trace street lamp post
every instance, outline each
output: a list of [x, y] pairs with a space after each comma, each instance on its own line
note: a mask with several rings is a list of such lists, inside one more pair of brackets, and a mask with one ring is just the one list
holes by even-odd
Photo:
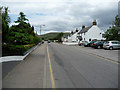
[[40, 36], [41, 34], [41, 33], [42, 29], [41, 31], [42, 26], [46, 26], [44, 25], [40, 25]]

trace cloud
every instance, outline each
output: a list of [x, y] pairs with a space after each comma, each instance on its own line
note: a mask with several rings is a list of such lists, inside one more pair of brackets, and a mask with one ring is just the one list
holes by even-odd
[[[118, 2], [119, 0], [81, 0], [5, 0], [1, 2], [3, 2], [3, 6], [8, 6], [10, 10], [10, 15], [12, 20], [12, 24], [17, 18], [20, 11], [24, 12], [32, 25], [38, 25], [43, 24], [47, 25], [43, 28], [45, 34], [46, 33], [52, 31], [60, 31], [58, 32], [64, 31], [62, 32], [68, 31], [75, 30], [75, 28], [79, 28], [80, 31], [82, 25], [84, 24], [87, 26], [91, 25], [93, 20], [96, 19], [100, 28], [105, 31], [110, 25], [114, 19], [117, 14]], [[37, 28], [35, 29], [39, 31], [39, 28]]]

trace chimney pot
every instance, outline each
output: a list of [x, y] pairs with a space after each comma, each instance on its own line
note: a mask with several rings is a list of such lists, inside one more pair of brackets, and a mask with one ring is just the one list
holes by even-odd
[[97, 23], [95, 19], [93, 22], [93, 25], [97, 25]]
[[79, 31], [77, 27], [76, 30], [77, 33]]
[[83, 30], [85, 27], [85, 25], [83, 25], [82, 28]]

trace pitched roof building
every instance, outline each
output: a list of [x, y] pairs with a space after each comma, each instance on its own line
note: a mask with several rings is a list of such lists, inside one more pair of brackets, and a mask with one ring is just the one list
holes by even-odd
[[81, 31], [77, 34], [80, 34], [78, 35], [82, 37], [82, 41], [86, 41], [99, 40], [105, 40], [105, 38], [103, 36], [104, 32], [97, 26], [97, 21], [95, 20], [91, 23], [93, 24], [87, 27], [84, 26], [86, 25], [83, 25]]
[[72, 31], [71, 34], [71, 36], [67, 36], [69, 37], [65, 40], [68, 42], [78, 42], [79, 43], [80, 42], [80, 38], [82, 37], [82, 41], [86, 41], [99, 40], [105, 40], [104, 36], [103, 38], [104, 32], [97, 26], [97, 22], [95, 19], [92, 23], [92, 25], [85, 27], [87, 26], [83, 25], [81, 30], [79, 31], [77, 28], [75, 32]]

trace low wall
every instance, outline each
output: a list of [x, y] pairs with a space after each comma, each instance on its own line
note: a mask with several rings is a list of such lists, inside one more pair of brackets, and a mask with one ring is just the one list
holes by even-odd
[[23, 56], [5, 56], [0, 58], [0, 64], [2, 62], [15, 61], [19, 61], [24, 60], [24, 58], [28, 55], [35, 49], [39, 46], [37, 45], [33, 47], [32, 48], [25, 52]]

